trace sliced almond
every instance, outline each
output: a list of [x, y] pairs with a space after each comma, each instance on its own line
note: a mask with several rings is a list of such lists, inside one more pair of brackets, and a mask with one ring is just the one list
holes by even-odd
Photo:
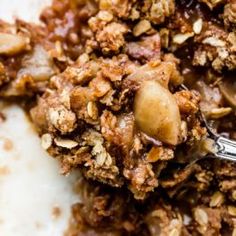
[[208, 216], [206, 212], [202, 209], [200, 208], [196, 208], [198, 209], [195, 209], [194, 213], [194, 217], [197, 222], [201, 225], [203, 226], [207, 224], [208, 224]]
[[81, 66], [88, 62], [89, 60], [89, 55], [86, 53], [84, 53], [80, 55], [77, 60], [78, 64]]
[[182, 44], [188, 39], [194, 36], [194, 33], [192, 32], [190, 33], [186, 33], [182, 34], [182, 33], [174, 35], [173, 40], [174, 43], [178, 44]]
[[47, 150], [52, 144], [52, 138], [50, 134], [48, 133], [44, 134], [41, 136], [41, 145], [43, 149]]
[[99, 19], [103, 21], [110, 22], [113, 18], [113, 16], [110, 12], [102, 10], [100, 12], [99, 10], [98, 17]]
[[142, 34], [146, 32], [150, 29], [151, 29], [151, 23], [147, 20], [142, 20], [138, 23], [136, 24], [133, 30], [134, 37], [135, 35], [136, 37], [141, 35]]
[[193, 30], [195, 34], [200, 34], [202, 30], [203, 24], [203, 20], [200, 18], [194, 22], [193, 26]]
[[232, 112], [232, 108], [230, 107], [223, 107], [221, 108], [214, 108], [210, 111], [208, 115], [210, 117], [208, 118], [214, 119], [218, 119], [223, 117], [231, 113]]
[[28, 42], [27, 38], [17, 35], [4, 33], [0, 33], [0, 54], [11, 55], [17, 54], [18, 53], [22, 51], [27, 48], [26, 47]]
[[221, 192], [217, 191], [218, 192], [215, 192], [211, 198], [210, 205], [210, 207], [217, 207], [221, 205], [224, 201], [224, 196]]
[[78, 144], [76, 141], [75, 141], [68, 139], [55, 138], [54, 141], [57, 146], [69, 149], [71, 149], [79, 145]]
[[226, 43], [223, 41], [215, 37], [207, 37], [209, 38], [205, 38], [202, 42], [205, 44], [206, 44], [216, 47], [224, 47]]
[[104, 152], [97, 154], [96, 159], [96, 164], [99, 166], [103, 166], [106, 160], [107, 155], [105, 154], [107, 153]]
[[88, 114], [92, 119], [96, 120], [98, 116], [98, 110], [95, 102], [90, 102], [92, 101], [88, 102], [87, 106], [87, 110]]

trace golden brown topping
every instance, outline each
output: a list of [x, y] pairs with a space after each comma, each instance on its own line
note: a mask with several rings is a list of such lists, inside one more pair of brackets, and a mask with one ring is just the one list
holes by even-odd
[[216, 192], [212, 195], [210, 203], [210, 207], [217, 207], [221, 206], [224, 201], [224, 195], [220, 192], [218, 191]]
[[231, 24], [235, 25], [236, 23], [236, 2], [235, 0], [231, 0], [230, 2], [229, 0], [229, 3], [225, 5], [224, 12], [224, 22], [227, 26], [231, 26], [229, 25]]
[[71, 132], [75, 129], [76, 125], [76, 118], [75, 114], [71, 111], [68, 110], [63, 107], [59, 107], [55, 108], [49, 108], [48, 114], [51, 124], [62, 133], [67, 133]]
[[169, 160], [174, 158], [174, 153], [172, 149], [161, 147], [152, 147], [152, 148], [148, 154], [147, 154], [146, 158], [148, 162], [155, 162], [159, 160]]
[[39, 81], [49, 80], [50, 77], [55, 74], [56, 70], [52, 60], [47, 52], [42, 46], [38, 45], [36, 45], [33, 50], [32, 54], [30, 55], [25, 56], [22, 62], [22, 67], [18, 73], [17, 76], [19, 78], [22, 76], [27, 75], [31, 75], [34, 80]]
[[175, 96], [177, 103], [179, 107], [181, 113], [190, 114], [192, 113], [193, 114], [197, 112], [199, 108], [200, 97], [198, 93], [195, 91], [179, 91], [181, 92], [176, 92], [174, 96]]
[[23, 51], [26, 49], [28, 42], [27, 38], [23, 37], [24, 36], [10, 34], [4, 33], [0, 33], [0, 54], [9, 55], [7, 56], [14, 55]]
[[151, 29], [151, 25], [149, 21], [145, 20], [142, 20], [134, 27], [133, 32], [134, 36], [137, 36], [135, 37], [139, 36], [144, 33]]
[[164, 22], [167, 16], [168, 17], [170, 16], [174, 13], [175, 9], [175, 2], [172, 0], [156, 0], [152, 1], [148, 0], [145, 0], [145, 5], [144, 3], [143, 11], [146, 12], [147, 10], [147, 16], [148, 18], [152, 23], [159, 24]]

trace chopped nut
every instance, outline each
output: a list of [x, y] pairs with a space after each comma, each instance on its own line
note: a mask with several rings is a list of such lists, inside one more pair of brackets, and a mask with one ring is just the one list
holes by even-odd
[[213, 108], [208, 114], [209, 118], [214, 119], [218, 119], [223, 117], [231, 113], [232, 112], [232, 108], [231, 107], [227, 107], [225, 108]]
[[178, 44], [182, 44], [188, 39], [194, 36], [194, 34], [192, 31], [191, 33], [187, 33], [181, 34], [182, 33], [174, 35], [173, 40], [174, 43]]
[[210, 205], [210, 207], [217, 207], [221, 205], [224, 201], [224, 196], [221, 192], [217, 191], [218, 192], [215, 192], [211, 198]]
[[19, 79], [23, 77], [24, 76], [29, 75], [36, 81], [46, 81], [50, 79], [50, 77], [54, 75], [56, 71], [55, 72], [54, 65], [52, 59], [48, 54], [46, 50], [41, 46], [40, 45], [36, 45], [33, 49], [32, 53], [29, 55], [27, 55], [23, 58], [22, 63], [22, 68], [18, 71], [17, 75], [17, 79]]
[[49, 108], [48, 115], [49, 115], [49, 119], [52, 125], [57, 129], [63, 133], [67, 133], [71, 132], [75, 129], [76, 125], [76, 115], [70, 110], [69, 110], [62, 106], [62, 107], [53, 108]]
[[102, 153], [97, 154], [96, 158], [96, 162], [98, 166], [101, 166], [105, 163], [107, 155], [106, 157], [106, 153], [102, 152]]
[[173, 219], [171, 220], [169, 225], [170, 231], [171, 232], [167, 235], [172, 236], [180, 236], [181, 232], [182, 224], [182, 218], [183, 217], [179, 216], [179, 219]]
[[17, 35], [10, 34], [4, 33], [0, 33], [0, 54], [11, 55], [12, 55], [16, 54], [26, 49], [27, 43], [27, 39], [21, 36]]
[[107, 11], [99, 11], [98, 16], [98, 18], [102, 20], [103, 21], [109, 22], [113, 19], [113, 15], [111, 13]]
[[215, 37], [207, 37], [209, 38], [205, 38], [202, 42], [205, 44], [206, 44], [216, 47], [223, 47], [225, 46], [225, 42]]
[[228, 206], [228, 213], [233, 216], [236, 216], [236, 207], [234, 206]]
[[148, 19], [152, 20], [150, 21], [156, 24], [160, 24], [164, 22], [167, 16], [168, 17], [175, 12], [175, 5], [174, 1], [168, 0], [157, 0], [159, 1], [153, 0], [155, 1], [149, 1], [153, 3], [152, 4], [150, 11], [150, 18]]
[[133, 32], [134, 36], [136, 36], [136, 37], [141, 35], [142, 34], [146, 32], [150, 29], [151, 29], [151, 25], [149, 21], [147, 20], [142, 20], [134, 27]]
[[204, 226], [204, 225], [208, 224], [208, 216], [206, 212], [202, 209], [200, 208], [196, 208], [198, 209], [195, 209], [194, 213], [194, 217], [195, 219], [199, 224]]
[[89, 55], [86, 53], [81, 54], [78, 58], [77, 61], [79, 64], [80, 65], [82, 66], [83, 65], [89, 61]]
[[139, 18], [140, 16], [140, 12], [136, 10], [138, 9], [133, 8], [132, 7], [131, 14], [130, 18], [133, 20], [135, 20]]
[[44, 134], [43, 134], [41, 138], [41, 145], [43, 149], [47, 150], [52, 144], [52, 138], [50, 134], [48, 133]]
[[226, 48], [219, 47], [221, 48], [217, 48], [217, 51], [220, 58], [222, 60], [226, 59], [229, 55], [229, 53], [226, 49]]
[[193, 30], [195, 34], [200, 34], [202, 29], [203, 24], [203, 20], [200, 18], [194, 22], [193, 26]]
[[87, 110], [88, 114], [92, 119], [96, 120], [98, 116], [98, 111], [97, 107], [95, 103], [90, 101], [87, 105]]
[[57, 146], [69, 149], [76, 148], [74, 147], [78, 146], [78, 143], [75, 141], [69, 139], [65, 139], [55, 138], [54, 141]]

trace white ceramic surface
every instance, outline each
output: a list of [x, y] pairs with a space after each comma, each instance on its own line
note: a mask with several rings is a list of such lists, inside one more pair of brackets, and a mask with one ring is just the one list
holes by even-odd
[[[41, 147], [40, 141], [24, 113], [19, 107], [12, 105], [0, 109], [7, 117], [6, 121], [0, 124], [0, 236], [62, 236], [65, 229], [67, 228], [71, 204], [78, 201], [78, 197], [74, 194], [72, 189], [75, 176], [64, 177], [59, 174], [59, 167], [57, 161], [49, 157]], [[0, 19], [12, 20], [12, 15], [29, 20], [36, 20], [40, 9], [50, 0], [0, 0], [1, 4], [0, 11]]]

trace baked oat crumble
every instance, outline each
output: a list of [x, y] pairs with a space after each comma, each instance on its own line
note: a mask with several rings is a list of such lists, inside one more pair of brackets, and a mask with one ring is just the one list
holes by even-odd
[[[68, 174], [73, 168], [82, 172], [83, 178], [78, 188], [83, 201], [73, 206], [71, 224], [66, 234], [71, 236], [84, 235], [136, 235], [185, 236], [194, 235], [221, 236], [236, 235], [236, 163], [206, 158], [189, 165], [192, 160], [207, 154], [209, 144], [206, 130], [197, 113], [201, 110], [215, 131], [236, 140], [236, 124], [235, 120], [236, 96], [235, 78], [236, 64], [236, 1], [232, 0], [88, 0], [81, 1], [71, 0], [54, 0], [51, 6], [45, 9], [41, 15], [42, 25], [36, 25], [18, 20], [12, 25], [0, 20], [0, 97], [6, 100], [20, 102], [29, 114], [41, 138], [41, 145], [49, 154], [60, 162], [62, 174]], [[184, 91], [179, 88], [184, 83], [190, 90]]]

